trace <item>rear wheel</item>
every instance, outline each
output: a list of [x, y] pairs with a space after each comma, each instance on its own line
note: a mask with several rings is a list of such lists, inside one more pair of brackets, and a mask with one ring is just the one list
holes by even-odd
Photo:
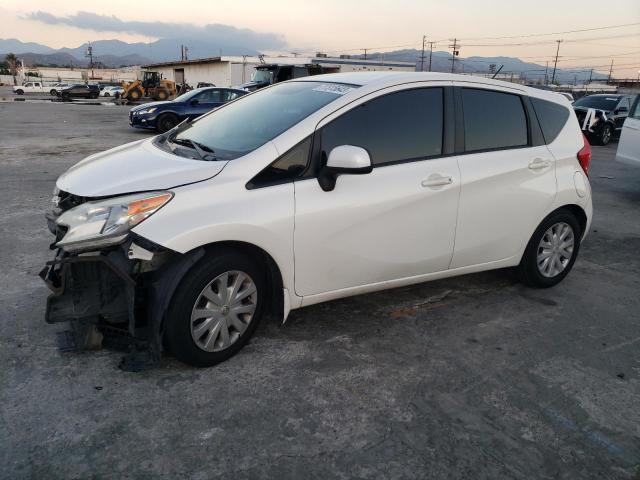
[[156, 94], [156, 98], [161, 101], [162, 101], [166, 100], [169, 96], [169, 94], [166, 90], [162, 89], [159, 89]]
[[105, 92], [104, 95], [104, 97], [109, 97], [111, 96], [109, 92]]
[[599, 143], [604, 146], [610, 143], [610, 142], [612, 135], [613, 130], [610, 124], [605, 124], [602, 129], [599, 139]]
[[156, 122], [157, 129], [161, 134], [173, 128], [178, 124], [179, 120], [177, 116], [171, 113], [166, 113], [159, 116]]
[[564, 210], [559, 210], [546, 218], [535, 231], [528, 244], [519, 267], [520, 276], [524, 283], [532, 287], [543, 288], [551, 287], [562, 281], [572, 268], [580, 247], [581, 230], [577, 220], [571, 212]]
[[166, 343], [170, 351], [180, 360], [188, 364], [198, 367], [212, 366], [229, 358], [242, 348], [250, 338], [263, 314], [265, 299], [266, 284], [264, 271], [248, 257], [234, 252], [226, 252], [203, 260], [194, 266], [184, 278], [172, 300], [167, 315], [165, 334]]
[[90, 98], [95, 99], [96, 99], [100, 96], [99, 95], [98, 93], [92, 93], [91, 95], [90, 93]]
[[19, 95], [23, 95], [24, 93], [25, 92], [21, 89], [17, 89], [19, 90], [16, 90], [16, 93]]
[[50, 91], [50, 95], [55, 96], [57, 95], [57, 91], [55, 89], [51, 89]]

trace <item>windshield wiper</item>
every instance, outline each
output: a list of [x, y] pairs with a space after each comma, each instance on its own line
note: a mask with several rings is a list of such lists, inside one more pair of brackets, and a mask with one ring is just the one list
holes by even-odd
[[177, 138], [171, 138], [169, 142], [191, 148], [196, 151], [199, 157], [203, 160], [209, 160], [213, 161], [218, 158], [211, 154], [215, 153], [212, 149], [207, 146], [193, 140], [185, 138], [175, 139]]

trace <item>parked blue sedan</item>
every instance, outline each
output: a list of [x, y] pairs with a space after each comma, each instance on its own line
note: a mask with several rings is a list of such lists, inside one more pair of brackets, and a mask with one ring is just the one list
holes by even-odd
[[233, 100], [247, 93], [246, 91], [237, 89], [212, 87], [205, 87], [192, 90], [177, 97], [171, 101], [161, 101], [148, 103], [132, 108], [129, 114], [129, 122], [132, 127], [157, 130], [161, 133], [166, 132], [185, 119], [194, 119], [229, 101]]

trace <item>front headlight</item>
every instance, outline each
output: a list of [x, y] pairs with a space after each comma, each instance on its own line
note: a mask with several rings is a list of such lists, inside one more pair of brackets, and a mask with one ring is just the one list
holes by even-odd
[[152, 107], [150, 108], [141, 110], [136, 113], [139, 115], [149, 114], [155, 112], [157, 109], [157, 107]]
[[145, 193], [112, 198], [104, 200], [84, 203], [63, 213], [56, 221], [59, 226], [68, 227], [68, 231], [56, 245], [69, 252], [118, 244], [126, 238], [129, 230], [150, 216], [172, 199], [174, 193], [168, 192], [149, 192]]

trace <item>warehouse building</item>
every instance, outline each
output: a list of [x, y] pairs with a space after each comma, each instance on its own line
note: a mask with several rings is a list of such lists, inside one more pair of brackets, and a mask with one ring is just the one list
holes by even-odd
[[375, 60], [366, 60], [344, 56], [337, 58], [329, 57], [319, 54], [314, 57], [280, 57], [224, 56], [200, 59], [156, 63], [142, 66], [142, 70], [156, 71], [162, 74], [165, 79], [172, 80], [179, 84], [186, 83], [194, 87], [200, 82], [212, 83], [217, 86], [226, 87], [240, 85], [250, 80], [255, 67], [262, 64], [309, 65], [317, 65], [323, 67], [323, 72], [328, 73], [363, 71], [415, 71], [415, 64], [406, 62]]

